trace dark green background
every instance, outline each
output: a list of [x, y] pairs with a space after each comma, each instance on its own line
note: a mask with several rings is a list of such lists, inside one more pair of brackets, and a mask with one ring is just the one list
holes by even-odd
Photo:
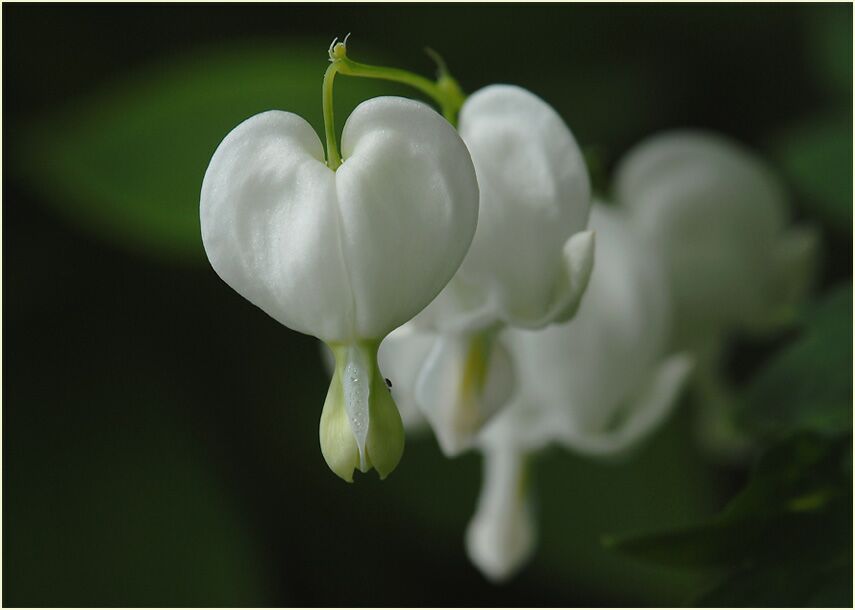
[[[461, 540], [477, 496], [481, 468], [477, 454], [447, 461], [431, 438], [411, 438], [398, 471], [381, 484], [372, 473], [348, 487], [329, 472], [320, 454], [316, 431], [327, 382], [315, 340], [282, 328], [223, 284], [205, 262], [198, 236], [198, 189], [211, 152], [228, 129], [253, 113], [273, 106], [302, 113], [320, 127], [320, 84], [331, 37], [353, 32], [348, 49], [353, 59], [393, 64], [428, 74], [434, 69], [421, 50], [426, 44], [440, 51], [467, 92], [497, 81], [522, 85], [541, 95], [561, 112], [590, 158], [597, 190], [607, 192], [609, 170], [628, 146], [663, 128], [697, 126], [727, 133], [766, 154], [796, 194], [793, 214], [819, 224], [824, 238], [819, 290], [851, 277], [851, 192], [852, 14], [850, 5], [287, 5], [7, 5], [3, 5], [3, 605], [612, 605], [681, 603], [708, 578], [706, 574], [652, 567], [601, 548], [601, 534], [668, 527], [697, 520], [717, 511], [745, 479], [743, 468], [717, 465], [699, 454], [691, 434], [691, 405], [683, 404], [676, 418], [630, 460], [595, 464], [555, 450], [538, 457], [536, 476], [541, 545], [533, 562], [506, 586], [490, 586], [467, 561]], [[772, 345], [744, 342], [735, 349], [730, 362], [736, 380], [748, 378]], [[337, 82], [337, 101], [350, 107], [366, 96], [407, 90], [343, 78]]]

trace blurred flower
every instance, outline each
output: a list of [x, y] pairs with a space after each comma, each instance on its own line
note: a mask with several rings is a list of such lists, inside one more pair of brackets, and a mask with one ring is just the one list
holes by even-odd
[[516, 86], [494, 85], [475, 92], [465, 102], [460, 113], [459, 130], [472, 156], [480, 189], [480, 207], [478, 224], [472, 245], [456, 275], [429, 307], [413, 321], [413, 326], [440, 334], [427, 358], [415, 389], [417, 402], [433, 426], [444, 451], [451, 456], [467, 448], [477, 432], [507, 400], [513, 387], [513, 372], [501, 346], [494, 343], [503, 326], [537, 328], [571, 318], [588, 283], [593, 261], [593, 234], [586, 229], [590, 204], [590, 183], [582, 155], [569, 129], [550, 106], [533, 94]]
[[395, 468], [404, 446], [400, 417], [376, 365], [376, 351], [383, 337], [422, 310], [454, 275], [472, 240], [478, 213], [478, 187], [470, 155], [457, 133], [440, 115], [421, 103], [401, 98], [374, 98], [359, 105], [348, 118], [341, 137], [344, 162], [335, 172], [326, 165], [320, 140], [306, 121], [290, 112], [270, 111], [251, 117], [233, 130], [215, 151], [203, 181], [200, 210], [203, 242], [212, 267], [231, 287], [285, 326], [321, 339], [331, 346], [337, 363], [321, 419], [321, 447], [327, 463], [342, 479], [351, 480], [354, 467], [366, 471], [374, 466], [382, 478]]
[[702, 430], [708, 446], [720, 453], [737, 453], [744, 444], [728, 419], [733, 401], [731, 390], [718, 371], [722, 350], [728, 338], [736, 331], [769, 332], [792, 320], [796, 309], [806, 293], [814, 270], [818, 236], [813, 227], [787, 227], [788, 200], [782, 186], [762, 161], [741, 146], [721, 136], [704, 132], [676, 131], [654, 136], [636, 146], [619, 165], [616, 176], [616, 197], [629, 212], [638, 231], [660, 248], [674, 300], [675, 348], [692, 350], [698, 362], [697, 387], [703, 398]]
[[517, 371], [518, 387], [511, 404], [486, 427], [476, 441], [485, 459], [485, 479], [475, 516], [469, 526], [466, 545], [473, 562], [495, 581], [511, 576], [529, 557], [535, 538], [525, 486], [520, 484], [526, 454], [555, 443], [579, 453], [595, 456], [609, 456], [625, 452], [651, 434], [669, 413], [691, 368], [691, 359], [685, 354], [668, 355], [670, 320], [670, 298], [656, 249], [633, 231], [624, 212], [601, 205], [594, 205], [590, 224], [597, 233], [597, 264], [575, 319], [537, 331], [509, 329], [501, 335]]

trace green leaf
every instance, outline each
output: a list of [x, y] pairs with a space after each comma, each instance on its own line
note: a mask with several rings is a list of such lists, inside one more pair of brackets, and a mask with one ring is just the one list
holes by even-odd
[[[199, 225], [199, 194], [203, 175], [216, 146], [233, 127], [253, 114], [270, 109], [288, 110], [304, 117], [322, 134], [321, 85], [327, 62], [327, 42], [319, 41], [284, 44], [258, 44], [203, 51], [144, 68], [51, 116], [37, 121], [23, 129], [22, 153], [15, 159], [18, 171], [65, 217], [119, 246], [164, 259], [189, 262], [204, 262]], [[340, 129], [352, 108], [359, 102], [382, 93], [397, 92], [399, 88], [376, 81], [340, 78], [336, 84], [337, 125]]]
[[852, 232], [852, 165], [853, 161], [852, 144], [852, 118], [843, 115], [813, 118], [786, 130], [773, 141], [772, 147], [773, 154], [793, 183], [799, 196], [800, 201], [807, 210], [818, 215], [837, 231]]
[[852, 432], [852, 288], [849, 284], [837, 288], [827, 295], [807, 314], [800, 334], [797, 339], [778, 353], [754, 378], [746, 389], [740, 418], [745, 425], [757, 433], [768, 436], [782, 436], [798, 430], [805, 430], [827, 435], [838, 435]]
[[609, 547], [640, 559], [664, 565], [683, 567], [725, 567], [772, 558], [788, 558], [796, 562], [812, 551], [822, 554], [834, 547], [833, 542], [851, 515], [851, 477], [847, 473], [842, 456], [851, 451], [851, 442], [845, 441], [830, 444], [819, 436], [801, 435], [773, 448], [765, 454], [758, 464], [748, 485], [717, 515], [707, 521], [664, 532], [612, 537], [603, 542]]

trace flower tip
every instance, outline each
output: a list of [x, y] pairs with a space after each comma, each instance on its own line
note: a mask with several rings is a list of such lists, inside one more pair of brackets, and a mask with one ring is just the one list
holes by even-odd
[[348, 33], [345, 37], [343, 41], [339, 42], [338, 37], [334, 38], [328, 49], [329, 61], [332, 62], [346, 58], [346, 53], [347, 43], [351, 33]]
[[321, 416], [319, 435], [322, 454], [330, 469], [343, 480], [352, 482], [355, 469], [365, 473], [375, 468], [382, 481], [394, 470], [402, 457], [404, 446], [404, 432], [402, 420], [385, 382], [376, 365], [377, 344], [331, 345], [336, 360], [334, 373]]

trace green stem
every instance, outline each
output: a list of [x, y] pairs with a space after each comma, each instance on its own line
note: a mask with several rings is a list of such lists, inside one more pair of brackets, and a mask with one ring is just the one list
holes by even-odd
[[333, 61], [327, 69], [324, 76], [323, 85], [323, 98], [322, 102], [327, 150], [327, 166], [334, 171], [341, 165], [342, 161], [337, 145], [334, 123], [334, 112], [332, 96], [334, 79], [338, 68], [337, 64]]
[[362, 64], [351, 60], [346, 54], [346, 47], [344, 43], [337, 43], [332, 46], [329, 53], [331, 63], [325, 73], [323, 84], [323, 110], [327, 148], [327, 165], [334, 170], [340, 166], [342, 161], [337, 144], [334, 124], [333, 93], [333, 84], [336, 73], [349, 76], [386, 80], [410, 86], [431, 98], [439, 105], [443, 115], [453, 126], [457, 126], [457, 116], [466, 97], [457, 83], [448, 73], [440, 59], [439, 79], [435, 82], [424, 77], [402, 69]]
[[338, 70], [341, 74], [351, 76], [386, 80], [406, 85], [414, 88], [431, 98], [439, 105], [443, 115], [452, 125], [456, 125], [457, 114], [464, 101], [464, 97], [458, 86], [457, 91], [447, 87], [441, 87], [439, 83], [414, 73], [402, 69], [362, 64], [351, 60], [345, 56], [338, 60], [340, 64]]

